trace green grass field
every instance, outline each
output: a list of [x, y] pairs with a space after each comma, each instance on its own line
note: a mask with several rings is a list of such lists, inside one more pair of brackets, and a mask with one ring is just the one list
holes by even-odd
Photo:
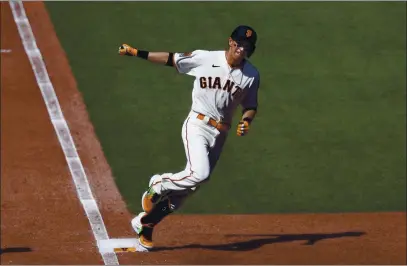
[[140, 211], [140, 197], [152, 173], [177, 172], [185, 166], [185, 157], [181, 139], [181, 127], [191, 105], [192, 78], [178, 74], [173, 69], [152, 64], [135, 58], [117, 56], [118, 45], [126, 43], [152, 51], [189, 51], [195, 49], [224, 49], [232, 29], [239, 24], [251, 24], [259, 34], [258, 49], [251, 60], [261, 72], [262, 84], [259, 96], [259, 113], [249, 135], [243, 138], [236, 137], [233, 129], [219, 163], [209, 183], [189, 200], [181, 213], [251, 213], [296, 212], [382, 211], [406, 209], [406, 120], [406, 3], [401, 2], [119, 2], [46, 2], [58, 35], [67, 54], [97, 133], [120, 190], [126, 200], [131, 211]]

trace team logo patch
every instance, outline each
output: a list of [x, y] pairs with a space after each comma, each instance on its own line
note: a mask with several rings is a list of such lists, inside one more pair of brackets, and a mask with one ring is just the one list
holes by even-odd
[[252, 36], [252, 30], [248, 29], [246, 32], [246, 37], [248, 38]]

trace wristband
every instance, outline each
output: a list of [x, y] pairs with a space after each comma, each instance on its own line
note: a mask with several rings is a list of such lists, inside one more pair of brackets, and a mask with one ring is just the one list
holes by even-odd
[[165, 65], [168, 66], [174, 66], [173, 62], [174, 54], [175, 53], [170, 52], [166, 63]]
[[141, 50], [137, 50], [137, 54], [136, 56], [146, 60], [148, 59], [149, 52], [147, 51]]

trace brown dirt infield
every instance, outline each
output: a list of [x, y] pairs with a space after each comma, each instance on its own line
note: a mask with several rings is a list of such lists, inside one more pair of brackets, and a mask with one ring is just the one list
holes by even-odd
[[[102, 264], [88, 221], [77, 197], [70, 173], [30, 65], [13, 19], [8, 2], [1, 2], [1, 49], [12, 49], [11, 53], [1, 53], [1, 252], [1, 264]], [[155, 232], [157, 251], [146, 254], [136, 253], [118, 254], [120, 264], [406, 264], [406, 212], [399, 213], [268, 215], [173, 215], [162, 222]], [[43, 4], [39, 2], [26, 2], [24, 5], [66, 119], [70, 128], [107, 228], [110, 237], [134, 237], [129, 224], [131, 216], [116, 187], [110, 170], [94, 132], [68, 63]]]

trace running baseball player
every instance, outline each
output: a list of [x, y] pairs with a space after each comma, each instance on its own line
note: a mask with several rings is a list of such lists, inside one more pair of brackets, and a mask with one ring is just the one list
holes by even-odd
[[245, 136], [249, 130], [257, 111], [258, 103], [257, 99], [260, 82], [260, 76], [258, 70], [247, 60], [254, 52], [256, 47], [257, 35], [252, 27], [242, 25], [235, 28], [228, 40], [228, 49], [216, 51], [198, 50], [189, 53], [151, 52], [131, 47], [131, 45], [123, 44], [119, 47], [119, 55], [134, 56], [155, 63], [175, 68], [180, 73], [195, 77], [192, 93], [192, 104], [191, 109], [182, 126], [182, 137], [185, 149], [186, 159], [186, 168], [177, 173], [168, 173], [156, 174], [150, 178], [148, 190], [142, 195], [142, 212], [131, 221], [132, 226], [137, 234], [140, 246], [138, 251], [150, 251], [153, 247], [153, 228], [168, 215], [180, 208], [185, 199], [199, 188], [204, 182], [208, 181], [219, 158], [231, 127], [233, 114], [240, 104], [242, 108], [242, 116], [237, 126], [237, 136]]

